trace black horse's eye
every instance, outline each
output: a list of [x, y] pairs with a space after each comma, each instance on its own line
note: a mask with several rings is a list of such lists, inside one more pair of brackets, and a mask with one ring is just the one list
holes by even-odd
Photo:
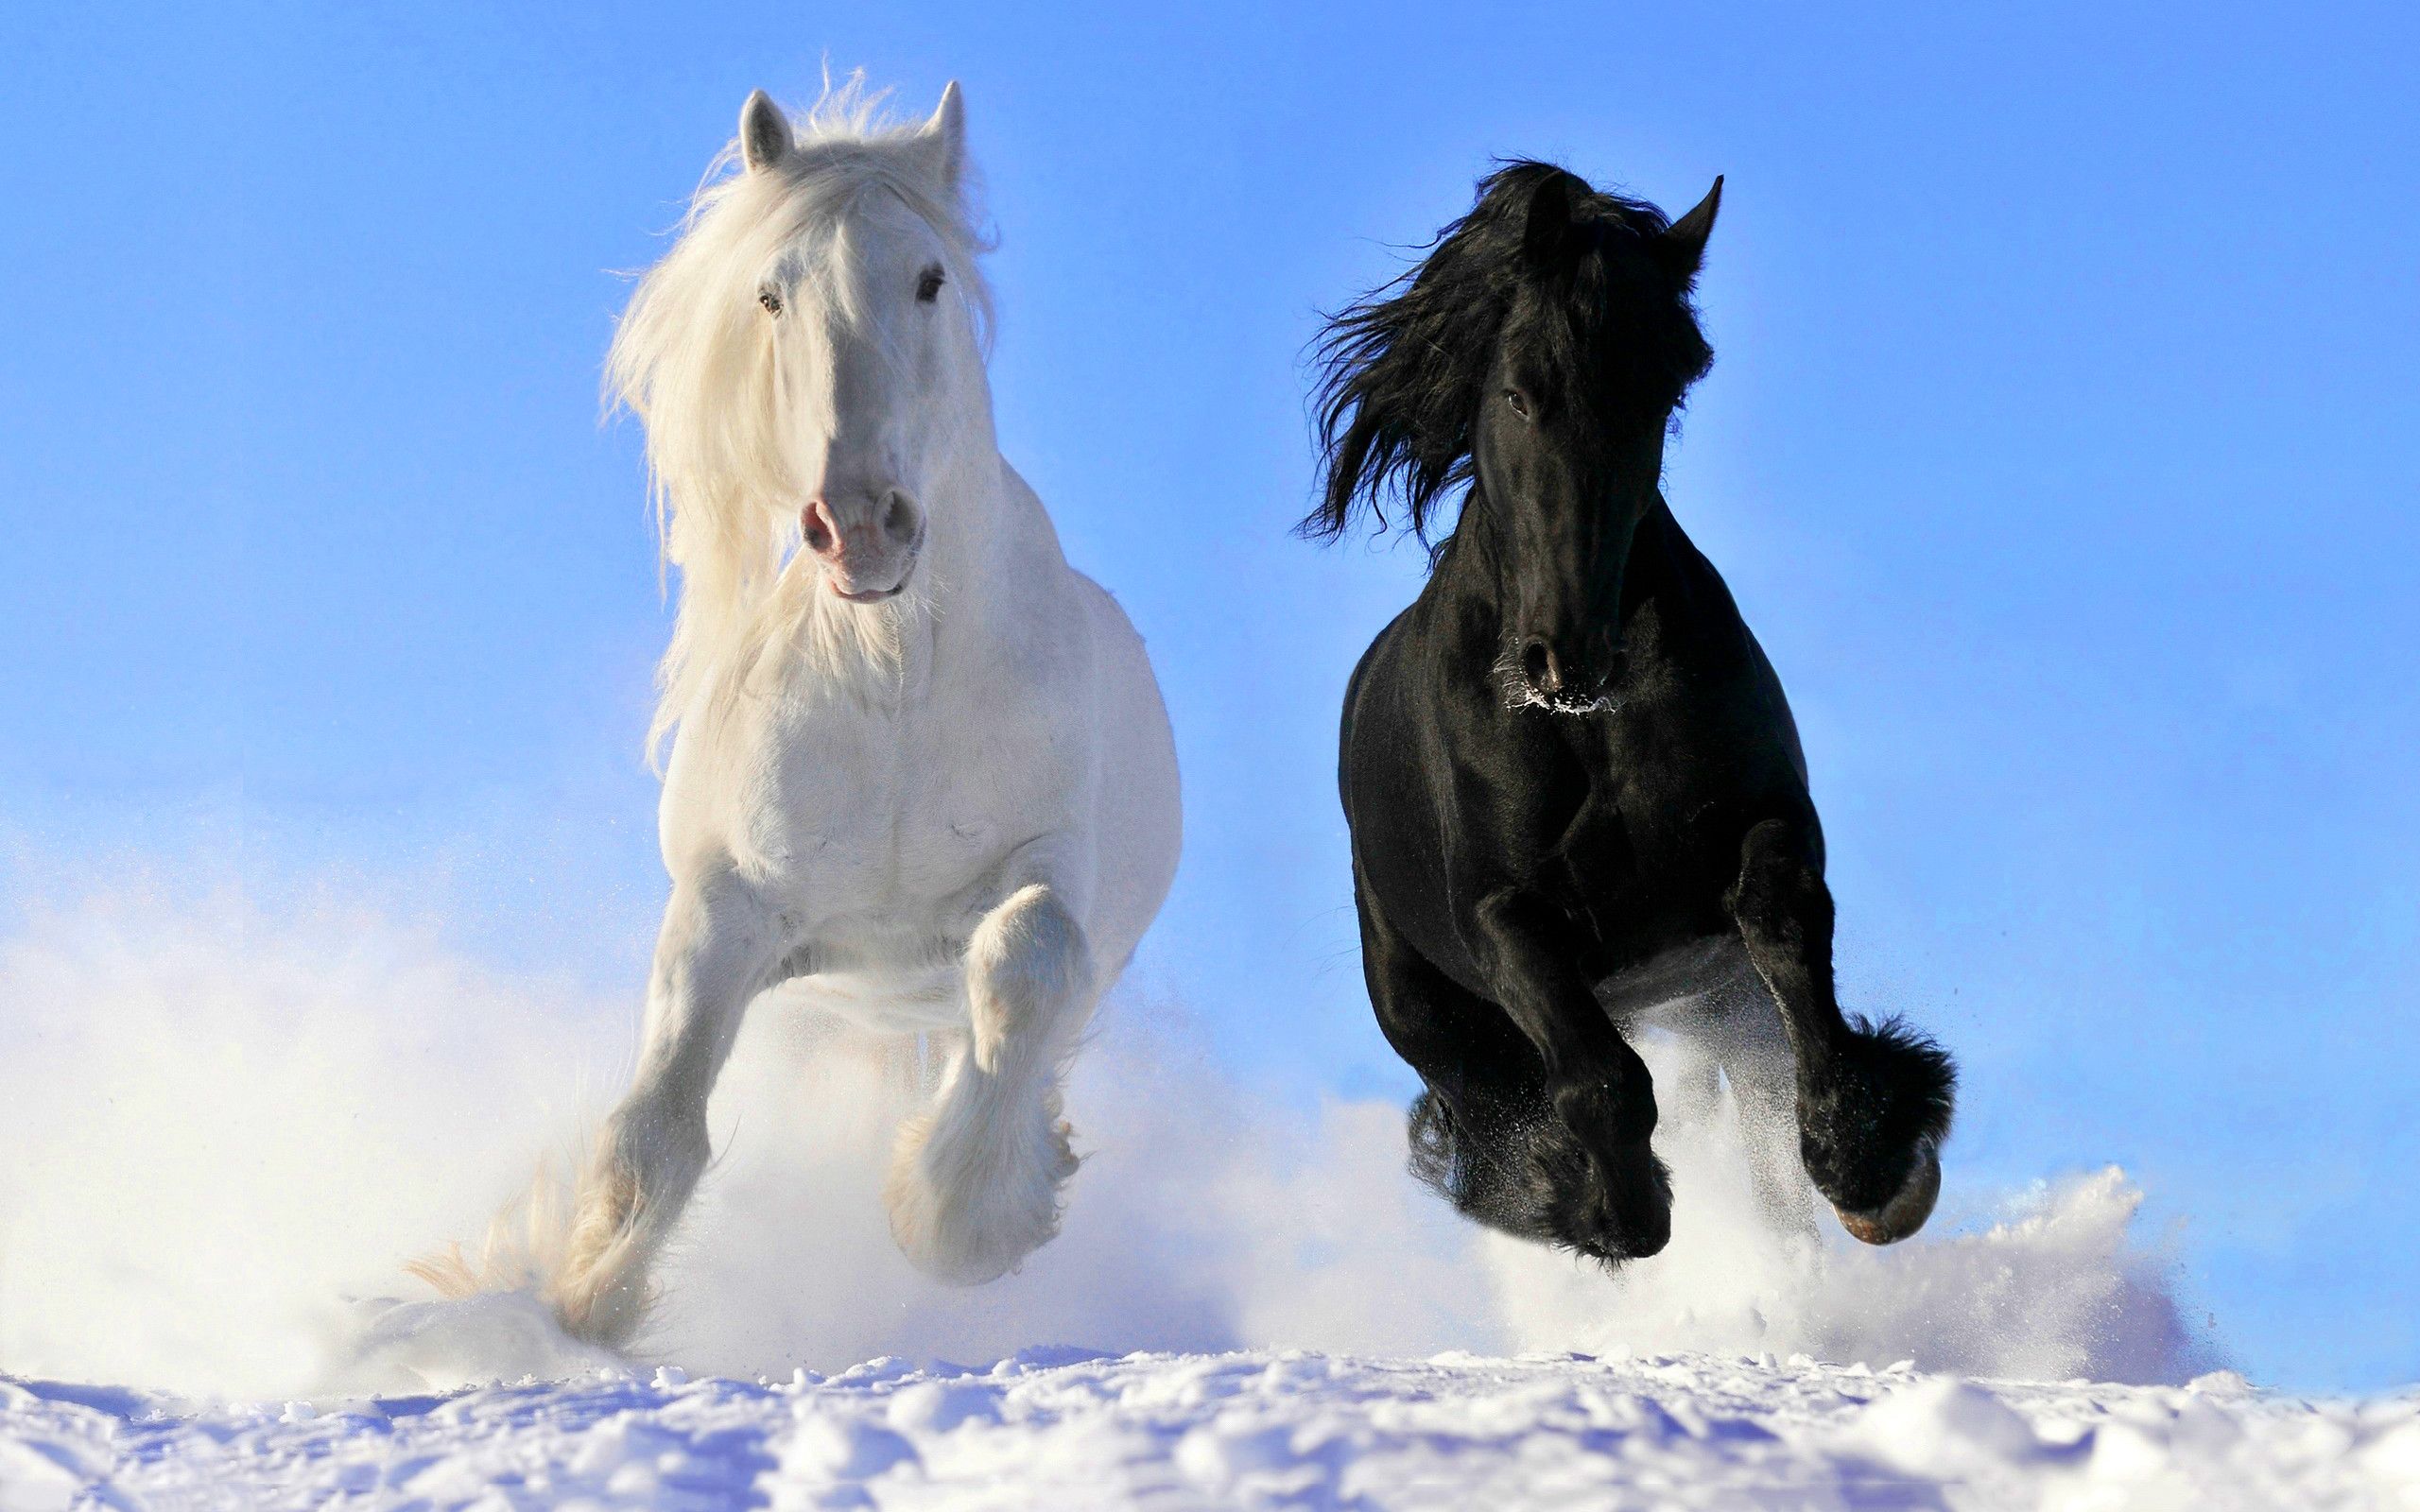
[[930, 303], [935, 301], [945, 282], [944, 272], [939, 265], [926, 266], [920, 276], [916, 293], [917, 300], [921, 302]]
[[1506, 388], [1502, 394], [1503, 400], [1515, 413], [1525, 419], [1530, 417], [1530, 408], [1528, 401], [1520, 390], [1513, 388]]
[[784, 305], [779, 291], [769, 287], [759, 291], [758, 301], [769, 314], [776, 316], [781, 315]]

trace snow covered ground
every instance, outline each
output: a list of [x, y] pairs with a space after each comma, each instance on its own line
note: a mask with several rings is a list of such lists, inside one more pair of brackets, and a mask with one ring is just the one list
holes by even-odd
[[2265, 1396], [2222, 1373], [2177, 1388], [1978, 1383], [1913, 1371], [1706, 1355], [1377, 1360], [1288, 1351], [1107, 1357], [1030, 1350], [985, 1368], [879, 1359], [827, 1379], [803, 1370], [784, 1385], [605, 1371], [589, 1380], [371, 1400], [192, 1408], [145, 1393], [28, 1383], [0, 1387], [0, 1509], [29, 1512], [75, 1507], [659, 1507], [1103, 1508], [1286, 1507], [1555, 1509], [1737, 1507], [2003, 1508], [2388, 1508], [2420, 1505], [2420, 1402], [2320, 1403]]
[[261, 918], [240, 906], [119, 898], [34, 920], [0, 948], [0, 1512], [68, 1507], [1024, 1506], [2420, 1508], [2420, 1400], [2316, 1401], [2252, 1390], [2184, 1300], [2174, 1256], [2135, 1232], [2141, 1194], [2114, 1168], [2013, 1192], [1973, 1191], [1950, 1152], [1945, 1208], [1918, 1241], [1868, 1251], [1820, 1224], [1772, 1226], [1756, 1214], [1728, 1103], [1674, 1045], [1652, 1045], [1678, 1199], [1671, 1248], [1616, 1277], [1461, 1225], [1403, 1174], [1401, 1108], [1383, 1099], [1279, 1108], [1183, 1052], [1168, 1006], [1136, 993], [1115, 1005], [1069, 1095], [1084, 1150], [1063, 1236], [1011, 1279], [968, 1292], [932, 1286], [898, 1259], [875, 1197], [896, 1095], [878, 1062], [769, 1004], [754, 1017], [714, 1110], [719, 1160], [666, 1273], [667, 1297], [642, 1361], [619, 1362], [570, 1345], [526, 1298], [415, 1301], [399, 1263], [447, 1237], [473, 1237], [611, 1074], [627, 1008], [460, 959], [428, 936], [339, 909]]

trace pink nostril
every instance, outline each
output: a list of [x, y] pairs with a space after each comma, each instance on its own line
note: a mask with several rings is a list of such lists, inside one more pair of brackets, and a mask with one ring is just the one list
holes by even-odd
[[822, 499], [811, 500], [803, 513], [802, 524], [804, 542], [808, 550], [820, 557], [828, 557], [838, 551], [839, 537], [836, 524]]

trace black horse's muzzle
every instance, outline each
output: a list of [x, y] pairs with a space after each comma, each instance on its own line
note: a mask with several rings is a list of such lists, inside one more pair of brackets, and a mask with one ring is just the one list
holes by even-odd
[[1589, 712], [1605, 706], [1610, 690], [1617, 684], [1627, 663], [1615, 631], [1610, 627], [1594, 629], [1571, 642], [1560, 644], [1554, 637], [1535, 635], [1525, 636], [1508, 658], [1510, 676], [1518, 682], [1515, 691], [1523, 701], [1560, 712]]

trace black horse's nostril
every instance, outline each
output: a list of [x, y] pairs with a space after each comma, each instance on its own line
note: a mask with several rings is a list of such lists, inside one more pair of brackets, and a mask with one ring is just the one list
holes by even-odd
[[1521, 664], [1524, 677], [1532, 688], [1549, 695], [1559, 692], [1563, 682], [1562, 669], [1558, 659], [1548, 644], [1542, 639], [1531, 639], [1524, 644], [1521, 655]]

